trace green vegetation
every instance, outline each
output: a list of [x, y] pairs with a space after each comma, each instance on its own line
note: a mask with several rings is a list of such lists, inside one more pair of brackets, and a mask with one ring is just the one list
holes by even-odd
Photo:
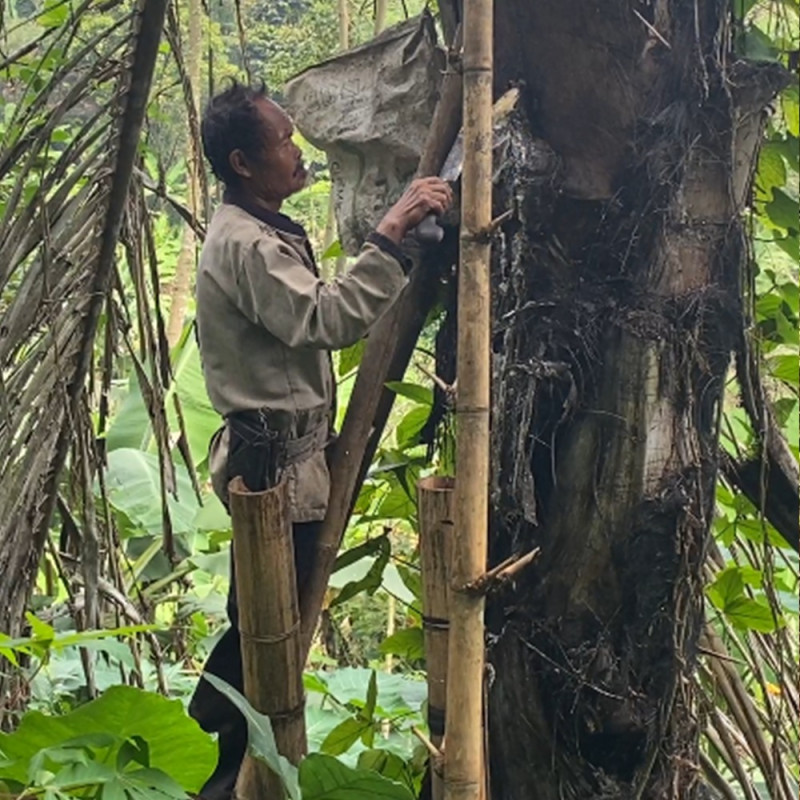
[[[225, 601], [231, 533], [229, 519], [210, 487], [205, 447], [219, 423], [204, 390], [192, 320], [192, 298], [180, 340], [170, 349], [163, 336], [185, 224], [193, 206], [186, 154], [194, 142], [184, 87], [189, 6], [175, 2], [169, 9], [109, 294], [94, 336], [88, 389], [75, 404], [79, 417], [57, 411], [65, 390], [59, 358], [73, 358], [73, 315], [83, 308], [92, 256], [85, 242], [103, 215], [109, 134], [131, 36], [132, 3], [119, 0], [12, 0], [0, 8], [0, 310], [0, 433], [13, 409], [15, 434], [2, 437], [0, 564], [15, 564], [21, 500], [35, 496], [30, 476], [45, 482], [61, 429], [70, 429], [53, 517], [45, 521], [23, 627], [8, 596], [0, 639], [4, 733], [0, 733], [0, 797], [117, 800], [180, 799], [197, 790], [214, 766], [215, 743], [183, 711], [206, 656], [226, 625]], [[268, 721], [236, 699], [247, 713], [253, 752], [278, 769], [293, 800], [351, 800], [356, 795], [381, 800], [408, 800], [419, 795], [428, 756], [410, 728], [427, 729], [415, 489], [418, 476], [451, 469], [449, 447], [431, 456], [419, 437], [434, 401], [429, 381], [416, 365], [394, 389], [399, 401], [356, 505], [306, 676], [310, 755], [297, 769], [278, 759]], [[724, 472], [718, 488], [706, 593], [711, 651], [722, 642], [764, 729], [776, 733], [797, 753], [798, 554]], [[767, 126], [750, 208], [751, 258], [747, 292], [759, 361], [773, 414], [794, 458], [798, 458], [800, 384], [798, 179], [800, 142], [798, 86], [783, 91]], [[287, 77], [339, 50], [338, 12], [332, 0], [209, 3], [202, 17], [201, 83], [190, 88], [203, 99], [228, 76], [262, 76], [277, 93]], [[798, 0], [734, 0], [740, 51], [750, 58], [788, 63], [798, 53]], [[316, 179], [284, 209], [304, 223], [318, 252], [336, 258], [327, 206], [331, 188], [323, 154], [302, 143]], [[742, 397], [734, 394], [733, 367], [720, 441], [733, 460], [759, 465], [763, 458]], [[706, 757], [737, 798], [750, 798], [748, 785], [770, 798], [757, 763], [742, 759], [743, 777], [728, 773], [713, 735], [704, 745]], [[363, 348], [357, 346], [337, 355], [341, 419]], [[372, 4], [350, 2], [350, 42], [363, 42], [373, 34]], [[421, 10], [421, 1], [389, 2], [389, 24]], [[437, 320], [431, 320], [416, 360], [429, 370]], [[756, 732], [733, 717], [734, 735], [749, 743]], [[58, 287], [60, 304], [33, 302], [48, 287]], [[43, 238], [36, 227], [44, 216], [52, 226]], [[698, 679], [710, 686], [711, 669], [703, 665]], [[211, 206], [219, 193], [208, 175]]]

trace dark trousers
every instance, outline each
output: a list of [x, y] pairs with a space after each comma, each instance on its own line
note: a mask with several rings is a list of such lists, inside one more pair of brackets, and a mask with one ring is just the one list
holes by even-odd
[[[190, 703], [189, 712], [206, 732], [219, 734], [219, 759], [216, 769], [201, 791], [202, 800], [230, 800], [247, 745], [247, 728], [243, 716], [228, 700], [201, 677]], [[243, 683], [235, 573], [231, 558], [231, 584], [228, 598], [227, 609], [231, 625], [214, 647], [205, 665], [205, 671], [222, 679], [242, 693]], [[295, 565], [298, 589], [306, 583], [314, 564], [315, 545], [321, 529], [322, 522], [308, 522], [293, 524]], [[270, 586], [264, 586], [264, 591], [269, 591]]]

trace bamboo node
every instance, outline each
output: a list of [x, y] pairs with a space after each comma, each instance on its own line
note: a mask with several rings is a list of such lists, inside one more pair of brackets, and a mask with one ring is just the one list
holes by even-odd
[[248, 641], [261, 644], [276, 644], [290, 639], [298, 630], [300, 626], [299, 618], [289, 630], [275, 634], [257, 634], [251, 633], [240, 628], [240, 636]]
[[473, 581], [465, 584], [462, 590], [471, 594], [484, 595], [511, 581], [520, 572], [534, 561], [540, 554], [542, 548], [536, 547], [524, 556], [514, 555], [505, 560]]
[[305, 714], [306, 700], [304, 696], [301, 702], [293, 708], [287, 710], [271, 711], [267, 714], [271, 721], [281, 721], [299, 718]]
[[450, 623], [449, 619], [434, 617], [423, 615], [422, 618], [423, 628], [429, 630], [448, 631], [450, 627]]

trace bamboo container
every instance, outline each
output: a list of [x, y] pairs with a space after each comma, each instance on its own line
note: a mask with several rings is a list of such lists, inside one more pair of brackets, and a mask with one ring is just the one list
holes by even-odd
[[456, 428], [455, 538], [453, 544], [450, 605], [450, 641], [459, 657], [449, 659], [446, 718], [445, 800], [481, 800], [485, 778], [483, 751], [484, 595], [467, 587], [486, 571], [487, 546], [489, 465], [490, 361], [490, 236], [492, 188], [492, 85], [493, 5], [491, 0], [464, 0], [463, 37], [464, 125], [464, 158], [462, 184], [460, 257], [458, 299], [458, 328]]
[[[430, 477], [418, 481], [418, 498], [420, 529], [420, 548], [424, 641], [426, 659], [428, 690], [428, 712], [431, 743], [441, 750], [444, 736], [444, 717], [446, 705], [449, 634], [449, 599], [450, 565], [453, 534], [453, 510], [454, 482], [452, 478]], [[444, 800], [444, 784], [442, 775], [437, 770], [431, 769], [432, 800]]]
[[[292, 532], [286, 482], [264, 492], [249, 492], [241, 478], [236, 478], [229, 484], [229, 499], [233, 530], [245, 696], [256, 710], [270, 716], [278, 751], [296, 765], [307, 752], [299, 613]], [[266, 765], [247, 755], [243, 763], [236, 788], [236, 800], [283, 800], [285, 794], [280, 780]]]

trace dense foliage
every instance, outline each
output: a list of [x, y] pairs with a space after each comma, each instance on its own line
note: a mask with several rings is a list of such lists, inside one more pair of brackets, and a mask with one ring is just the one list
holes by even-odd
[[[205, 394], [189, 305], [181, 339], [170, 349], [162, 337], [186, 221], [198, 207], [200, 234], [206, 217], [192, 196], [190, 158], [197, 127], [188, 123], [193, 93], [203, 100], [227, 76], [263, 77], [276, 92], [289, 76], [339, 50], [342, 6], [348, 11], [351, 45], [374, 34], [372, 3], [286, 0], [266, 4], [246, 1], [204, 7], [201, 43], [202, 82], [193, 85], [186, 72], [191, 4], [173, 3], [159, 55], [111, 292], [95, 335], [83, 444], [72, 444], [21, 637], [0, 634], [6, 733], [0, 734], [0, 791], [21, 797], [157, 800], [196, 791], [213, 766], [215, 745], [183, 711], [205, 658], [227, 623], [224, 611], [231, 532], [228, 516], [210, 489], [205, 447], [220, 422]], [[449, 469], [449, 450], [431, 455], [419, 439], [434, 400], [428, 377], [434, 319], [405, 382], [393, 386], [400, 400], [357, 503], [306, 675], [310, 755], [297, 770], [278, 759], [268, 721], [246, 707], [253, 751], [280, 770], [291, 798], [349, 800], [355, 788], [377, 800], [407, 800], [419, 794], [428, 753], [411, 731], [426, 728], [415, 487], [419, 475]], [[47, 406], [35, 406], [47, 387], [13, 383], [47, 348], [55, 318], [46, 310], [24, 319], [21, 299], [47, 283], [48, 242], [28, 242], [25, 232], [42, 208], [62, 223], [51, 234], [58, 247], [77, 250], [104, 199], [91, 189], [104, 167], [101, 136], [111, 124], [121, 60], [132, 36], [130, 3], [60, 0], [13, 0], [0, 8], [0, 256], [0, 352], [2, 359], [1, 407], [30, 402], [31, 419], [45, 425]], [[697, 680], [710, 686], [718, 669], [726, 671], [732, 696], [708, 695], [705, 773], [737, 798], [768, 797], [760, 753], [772, 737], [797, 754], [798, 553], [726, 473], [718, 485], [714, 543], [708, 564], [708, 633], [703, 646], [725, 658], [704, 660]], [[799, 100], [797, 84], [783, 92], [769, 121], [755, 179], [750, 217], [752, 335], [775, 420], [794, 458], [798, 459], [798, 257]], [[797, 0], [734, 0], [741, 54], [796, 65], [800, 20]], [[284, 209], [304, 222], [330, 270], [337, 255], [324, 156], [303, 142], [316, 179]], [[735, 389], [733, 364], [721, 442], [732, 461], [762, 463], [761, 438]], [[357, 346], [337, 356], [341, 418], [362, 349]], [[420, 10], [420, 1], [388, 4], [390, 23]], [[8, 452], [24, 452], [24, 445], [6, 432]], [[53, 273], [69, 287], [72, 265]], [[95, 574], [86, 572], [87, 553], [94, 553]]]

